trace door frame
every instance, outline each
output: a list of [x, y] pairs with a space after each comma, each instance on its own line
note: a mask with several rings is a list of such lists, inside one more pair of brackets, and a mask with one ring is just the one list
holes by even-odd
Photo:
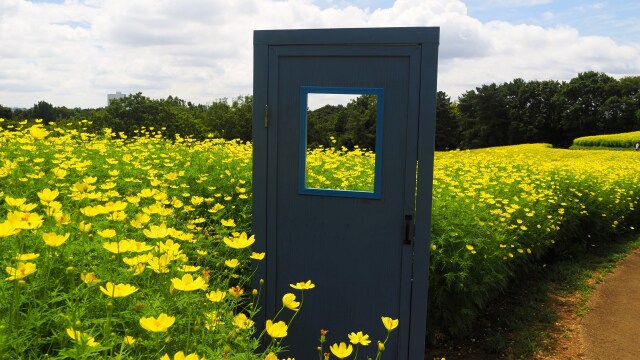
[[[267, 237], [270, 232], [269, 221], [274, 218], [268, 214], [276, 212], [276, 202], [268, 202], [268, 167], [275, 168], [275, 156], [269, 157], [269, 143], [275, 144], [276, 138], [275, 126], [268, 126], [269, 117], [276, 119], [278, 115], [269, 109], [269, 93], [276, 93], [275, 84], [269, 82], [269, 54], [271, 46], [320, 45], [419, 45], [421, 49], [419, 76], [420, 80], [417, 157], [418, 162], [415, 213], [415, 235], [413, 243], [411, 272], [412, 274], [407, 359], [416, 359], [424, 357], [424, 341], [426, 333], [427, 303], [431, 218], [432, 187], [434, 152], [435, 117], [439, 28], [429, 27], [409, 28], [339, 29], [267, 30], [254, 31], [253, 142], [253, 232], [256, 236], [255, 251], [267, 251], [266, 259], [270, 257], [268, 250]], [[259, 288], [261, 279], [268, 279], [273, 277], [265, 263], [257, 267], [253, 280], [255, 288]], [[256, 317], [258, 328], [263, 327], [268, 315], [267, 303], [263, 295], [259, 300], [259, 305], [262, 310]]]

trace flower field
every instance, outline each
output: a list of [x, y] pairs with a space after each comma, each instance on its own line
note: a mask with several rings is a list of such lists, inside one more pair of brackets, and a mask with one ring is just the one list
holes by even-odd
[[638, 192], [640, 188], [640, 165], [633, 153], [602, 150], [575, 150], [555, 149], [543, 144], [500, 147], [467, 151], [436, 153], [434, 177], [429, 302], [430, 307], [429, 320], [432, 329], [444, 329], [451, 333], [461, 333], [470, 326], [477, 311], [519, 277], [526, 276], [527, 269], [536, 266], [545, 266], [545, 260], [553, 256], [565, 256], [580, 248], [592, 247], [623, 233], [635, 230], [640, 222], [638, 207]]
[[26, 124], [20, 129], [3, 130], [0, 134], [0, 261], [5, 277], [0, 282], [0, 352], [6, 358], [39, 358], [46, 353], [51, 358], [92, 358], [105, 354], [110, 358], [159, 359], [165, 355], [171, 358], [194, 354], [216, 360], [229, 356], [251, 359], [257, 346], [250, 317], [255, 313], [250, 285], [251, 263], [263, 258], [264, 254], [251, 253], [249, 246], [254, 239], [245, 233], [250, 230], [251, 188], [251, 145], [215, 140], [196, 142], [187, 139], [165, 140], [154, 129], [142, 130], [134, 140], [108, 132], [99, 137], [83, 133], [81, 124], [64, 128]]
[[587, 136], [574, 139], [573, 144], [574, 146], [585, 147], [600, 147], [619, 148], [634, 149], [636, 143], [640, 141], [640, 131], [614, 134], [601, 135]]
[[[299, 305], [294, 294], [284, 294], [282, 317], [267, 323], [267, 336], [276, 340], [260, 354], [252, 320], [259, 289], [251, 289], [252, 266], [268, 255], [251, 252], [251, 144], [218, 140], [164, 139], [160, 129], [143, 129], [132, 138], [106, 131], [99, 135], [85, 133], [86, 123], [47, 126], [24, 122], [17, 127], [0, 128], [0, 264], [5, 274], [0, 280], [0, 354], [13, 358], [85, 358], [182, 359], [252, 359], [273, 358], [281, 349], [280, 339], [286, 335], [286, 319], [293, 318]], [[562, 150], [540, 144], [437, 153], [434, 174], [429, 315], [430, 329], [459, 334], [470, 326], [477, 311], [531, 267], [542, 266], [549, 255], [570, 253], [575, 246], [592, 246], [638, 226], [637, 193], [640, 163], [627, 152]], [[329, 149], [310, 153], [309, 164], [314, 183], [333, 188], [371, 186], [364, 177], [374, 156], [362, 150], [355, 155]], [[363, 172], [344, 174], [335, 170], [345, 165], [345, 157], [353, 157]], [[334, 356], [349, 356], [351, 345], [341, 343], [330, 347]], [[354, 333], [352, 344], [364, 344], [365, 334]], [[304, 291], [312, 286], [301, 282], [291, 291]]]

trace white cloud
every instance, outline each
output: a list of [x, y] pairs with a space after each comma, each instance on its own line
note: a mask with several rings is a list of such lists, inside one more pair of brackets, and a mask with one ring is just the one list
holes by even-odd
[[[373, 10], [354, 6], [322, 8], [310, 0], [234, 0], [130, 0], [68, 0], [63, 4], [36, 4], [19, 0], [2, 0], [0, 6], [0, 105], [29, 107], [40, 99], [59, 105], [87, 107], [105, 106], [107, 94], [118, 90], [128, 93], [142, 92], [151, 97], [177, 96], [195, 102], [205, 103], [221, 97], [233, 97], [251, 92], [252, 73], [253, 29], [411, 26], [441, 26], [439, 77], [439, 87], [454, 97], [484, 83], [509, 81], [515, 78], [568, 80], [581, 71], [596, 70], [616, 76], [640, 74], [640, 44], [623, 46], [606, 37], [582, 36], [574, 29], [560, 26], [552, 28], [496, 22], [483, 23], [468, 15], [464, 2], [457, 0], [397, 0], [391, 8]], [[532, 4], [545, 0], [509, 1], [509, 3]]]

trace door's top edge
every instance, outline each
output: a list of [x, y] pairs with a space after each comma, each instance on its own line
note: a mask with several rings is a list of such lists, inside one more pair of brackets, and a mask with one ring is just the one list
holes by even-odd
[[439, 44], [439, 27], [390, 27], [388, 28], [343, 28], [321, 29], [297, 29], [275, 30], [254, 30], [254, 45], [364, 45], [427, 44]]

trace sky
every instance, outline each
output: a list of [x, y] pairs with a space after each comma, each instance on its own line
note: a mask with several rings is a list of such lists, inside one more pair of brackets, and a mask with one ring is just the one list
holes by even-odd
[[207, 104], [222, 98], [231, 98], [252, 93], [253, 30], [270, 29], [423, 26], [440, 26], [438, 89], [444, 91], [455, 100], [462, 94], [484, 84], [509, 82], [514, 79], [567, 81], [584, 71], [600, 71], [616, 78], [640, 75], [640, 1], [623, 0], [234, 0], [0, 0], [0, 105], [29, 108], [41, 100], [57, 106], [93, 108], [106, 106], [108, 93], [119, 91], [129, 94], [140, 92], [151, 98], [165, 98], [170, 95], [195, 103]]

